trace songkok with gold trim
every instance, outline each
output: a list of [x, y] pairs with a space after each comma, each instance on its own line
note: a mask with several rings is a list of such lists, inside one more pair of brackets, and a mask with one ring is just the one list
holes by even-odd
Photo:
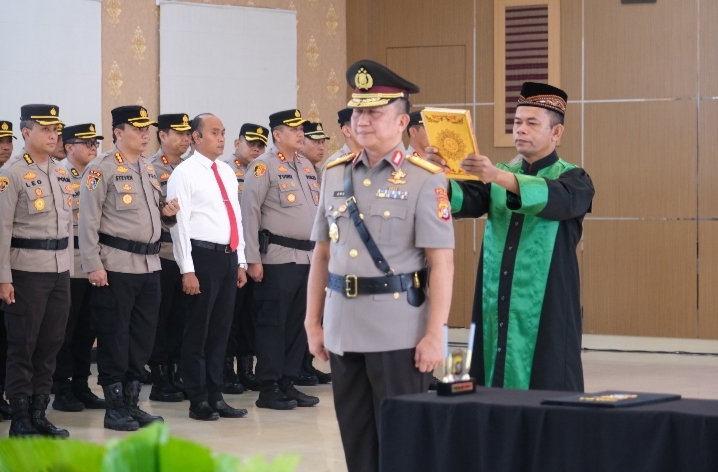
[[87, 123], [76, 125], [63, 127], [62, 136], [63, 142], [74, 139], [80, 139], [89, 140], [93, 139], [98, 140], [104, 140], [103, 136], [97, 134], [95, 126], [93, 123]]
[[247, 142], [260, 141], [266, 146], [268, 143], [269, 130], [259, 125], [254, 124], [250, 123], [245, 123], [241, 127], [239, 135], [241, 138], [243, 136]]
[[410, 120], [408, 126], [409, 127], [414, 126], [423, 125], [423, 118], [421, 114], [421, 111], [416, 111], [409, 114]]
[[191, 128], [188, 115], [183, 113], [176, 114], [159, 114], [157, 121], [157, 127], [161, 130], [173, 129], [176, 131], [182, 132], [191, 130]]
[[304, 137], [314, 140], [323, 140], [330, 139], [330, 137], [326, 135], [321, 123], [316, 123], [308, 122], [304, 124]]
[[269, 127], [273, 128], [277, 126], [283, 125], [291, 127], [297, 127], [307, 122], [307, 120], [303, 119], [301, 113], [298, 109], [292, 109], [290, 110], [280, 111], [269, 116]]
[[21, 115], [20, 120], [23, 121], [31, 120], [43, 125], [59, 125], [63, 124], [59, 118], [59, 106], [48, 104], [29, 104], [21, 107]]
[[111, 110], [112, 118], [112, 124], [113, 128], [122, 124], [129, 124], [137, 128], [144, 128], [152, 125], [157, 126], [157, 123], [151, 120], [148, 116], [148, 112], [143, 106], [131, 105], [129, 106], [121, 106]]
[[386, 105], [397, 99], [402, 98], [408, 99], [410, 94], [420, 93], [419, 87], [403, 78], [383, 65], [370, 60], [360, 60], [349, 66], [346, 75], [346, 79], [349, 85], [354, 88], [351, 101], [346, 105], [350, 108], [378, 107]]
[[338, 124], [342, 127], [346, 125], [350, 125], [351, 117], [353, 113], [353, 109], [351, 108], [346, 108], [339, 111], [338, 112]]
[[568, 98], [567, 94], [562, 90], [547, 84], [532, 82], [525, 82], [522, 86], [521, 92], [518, 101], [517, 108], [521, 106], [531, 106], [543, 108], [565, 115]]
[[13, 139], [17, 139], [14, 135], [12, 122], [5, 120], [0, 120], [0, 138], [8, 137], [12, 137]]

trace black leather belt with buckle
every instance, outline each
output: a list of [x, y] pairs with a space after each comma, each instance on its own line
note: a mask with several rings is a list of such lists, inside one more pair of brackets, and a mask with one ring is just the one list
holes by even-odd
[[341, 293], [347, 298], [354, 298], [360, 295], [381, 294], [393, 293], [409, 291], [411, 289], [422, 289], [426, 287], [426, 269], [417, 272], [379, 277], [358, 277], [354, 275], [349, 275], [343, 276], [329, 273], [328, 289]]

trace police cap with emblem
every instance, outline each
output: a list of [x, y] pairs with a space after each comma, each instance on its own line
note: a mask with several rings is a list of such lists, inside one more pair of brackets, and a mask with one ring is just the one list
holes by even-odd
[[338, 113], [338, 124], [342, 127], [346, 125], [348, 125], [351, 120], [351, 117], [353, 113], [353, 109], [351, 108], [347, 108], [340, 110]]
[[304, 124], [308, 120], [304, 120], [301, 116], [301, 112], [295, 108], [290, 110], [280, 111], [269, 116], [269, 127], [273, 128], [277, 126], [283, 125], [291, 127], [297, 127]]
[[304, 137], [314, 140], [323, 140], [330, 139], [330, 137], [326, 135], [324, 131], [321, 123], [316, 123], [308, 122], [304, 124]]
[[518, 100], [517, 107], [524, 106], [531, 106], [543, 108], [565, 115], [568, 97], [566, 93], [560, 89], [547, 84], [532, 82], [525, 82], [522, 86], [520, 95]]
[[352, 100], [346, 105], [350, 108], [377, 107], [386, 105], [397, 99], [402, 98], [408, 99], [409, 95], [419, 93], [419, 87], [403, 78], [383, 65], [370, 60], [360, 60], [349, 66], [346, 75], [347, 83], [354, 88]]
[[59, 107], [48, 104], [29, 104], [21, 107], [21, 114], [20, 121], [26, 121], [31, 120], [43, 125], [61, 125], [62, 123], [59, 118]]
[[423, 118], [421, 114], [421, 111], [417, 111], [409, 114], [410, 120], [408, 126], [409, 127], [414, 126], [423, 125]]
[[83, 139], [88, 140], [92, 139], [99, 140], [104, 140], [103, 136], [97, 134], [95, 126], [93, 123], [87, 123], [76, 125], [64, 127], [62, 131], [62, 138], [64, 142], [74, 139]]
[[254, 124], [250, 123], [245, 123], [240, 130], [239, 136], [244, 137], [246, 141], [251, 142], [256, 141], [260, 141], [266, 146], [268, 142], [269, 130], [259, 125]]
[[188, 115], [183, 113], [179, 113], [177, 114], [159, 114], [157, 121], [157, 127], [161, 130], [173, 129], [180, 132], [189, 131], [191, 130]]
[[1, 121], [0, 122], [0, 138], [8, 137], [12, 137], [13, 139], [17, 139], [14, 135], [12, 122], [3, 120]]
[[144, 107], [135, 105], [129, 106], [121, 106], [111, 110], [112, 118], [112, 124], [113, 128], [122, 124], [129, 124], [137, 128], [144, 128], [152, 125], [157, 126], [157, 123], [151, 120], [148, 116], [148, 112]]

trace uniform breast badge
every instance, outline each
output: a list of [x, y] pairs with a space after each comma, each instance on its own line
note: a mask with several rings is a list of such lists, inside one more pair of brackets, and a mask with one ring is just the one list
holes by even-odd
[[125, 173], [128, 172], [129, 169], [127, 167], [123, 166], [117, 166], [116, 170], [121, 173]]
[[123, 203], [127, 205], [131, 204], [133, 200], [132, 196], [128, 194], [124, 194], [122, 198]]
[[122, 187], [123, 190], [128, 191], [132, 190], [132, 186], [128, 184], [124, 184]]
[[295, 194], [291, 193], [290, 193], [288, 194], [287, 194], [286, 198], [289, 203], [293, 203], [296, 201], [296, 197]]
[[32, 172], [28, 172], [24, 175], [24, 179], [27, 180], [31, 180], [35, 179], [36, 175], [36, 174]]
[[[41, 188], [36, 188], [35, 191], [36, 196], [38, 196], [39, 197], [43, 195], [43, 192]], [[67, 191], [67, 188], [66, 189]], [[70, 190], [71, 192], [71, 189]]]
[[407, 175], [400, 169], [397, 170], [391, 173], [393, 178], [389, 178], [388, 181], [393, 184], [397, 185], [401, 185], [406, 184], [406, 180], [403, 180]]
[[332, 241], [332, 242], [337, 243], [339, 239], [339, 229], [335, 219], [330, 226], [329, 231], [329, 236]]
[[408, 197], [408, 191], [400, 191], [395, 187], [391, 187], [388, 189], [381, 189], [377, 191], [376, 197], [381, 198], [395, 199], [406, 200]]
[[34, 206], [37, 211], [41, 211], [44, 210], [45, 206], [45, 202], [43, 198], [37, 198], [34, 202]]
[[277, 170], [280, 172], [287, 172], [288, 170], [289, 169], [283, 166], [279, 166]]

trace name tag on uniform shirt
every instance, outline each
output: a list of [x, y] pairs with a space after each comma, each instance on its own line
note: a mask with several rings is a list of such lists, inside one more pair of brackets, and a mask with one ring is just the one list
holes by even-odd
[[343, 191], [335, 191], [333, 194], [334, 197], [345, 197], [345, 191], [341, 190]]

